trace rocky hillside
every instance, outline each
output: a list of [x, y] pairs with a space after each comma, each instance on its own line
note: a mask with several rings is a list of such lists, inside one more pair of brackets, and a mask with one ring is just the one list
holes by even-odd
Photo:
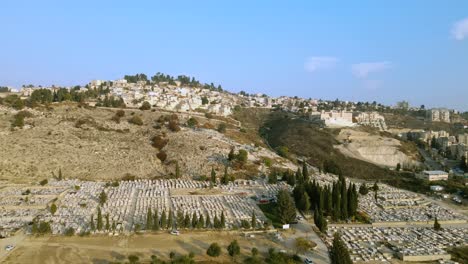
[[336, 146], [342, 153], [348, 156], [370, 162], [381, 166], [392, 167], [392, 168], [396, 167], [399, 162], [401, 166], [411, 167], [420, 165], [420, 158], [416, 146], [412, 146], [411, 143], [403, 142], [388, 135], [372, 131], [366, 131], [363, 129], [355, 128], [357, 129], [341, 129], [340, 133], [336, 136], [337, 140], [343, 144], [337, 145]]
[[[197, 178], [209, 175], [212, 167], [221, 175], [227, 162], [226, 158], [231, 148], [248, 150], [248, 161], [230, 169], [229, 173], [242, 177], [254, 176], [268, 171], [265, 160], [269, 160], [268, 165], [294, 168], [293, 164], [265, 148], [249, 140], [249, 136], [227, 120], [219, 120], [206, 117], [202, 114], [194, 114], [197, 123], [191, 127], [186, 126], [189, 114], [178, 114], [173, 122], [175, 116], [171, 113], [151, 110], [126, 109], [120, 113], [121, 117], [116, 116], [118, 109], [80, 107], [75, 104], [54, 104], [49, 107], [30, 109], [20, 113], [24, 117], [24, 126], [12, 128], [19, 111], [4, 107], [0, 108], [0, 180], [11, 180], [24, 182], [57, 176], [61, 170], [63, 177], [86, 179], [120, 179], [124, 177], [172, 177], [178, 165], [181, 177]], [[219, 124], [227, 122], [226, 131], [222, 134], [215, 130]]]

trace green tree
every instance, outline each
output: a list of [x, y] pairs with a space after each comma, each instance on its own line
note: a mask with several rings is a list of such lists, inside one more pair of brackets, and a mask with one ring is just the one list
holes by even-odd
[[439, 222], [438, 221], [437, 217], [435, 217], [434, 224], [434, 230], [438, 231], [441, 230], [441, 226]]
[[149, 206], [147, 210], [146, 223], [146, 230], [151, 230], [153, 227], [153, 218], [152, 211], [150, 207]]
[[224, 211], [222, 211], [221, 215], [220, 224], [220, 228], [225, 228], [225, 218]]
[[367, 195], [369, 191], [365, 183], [363, 183], [359, 188], [359, 193], [362, 195]]
[[247, 162], [248, 156], [248, 152], [246, 150], [240, 149], [237, 155], [236, 156], [236, 160], [240, 162], [241, 164], [245, 164]]
[[184, 218], [184, 227], [186, 228], [190, 228], [191, 223], [189, 214], [187, 212]]
[[285, 190], [280, 190], [277, 195], [277, 207], [278, 215], [282, 224], [286, 224], [292, 222], [296, 217], [296, 208], [292, 199], [288, 192]]
[[401, 164], [399, 163], [397, 163], [396, 170], [398, 173], [401, 169]]
[[96, 228], [95, 229], [94, 217], [95, 216], [91, 215], [90, 223], [90, 227], [93, 232]]
[[53, 216], [57, 210], [57, 207], [55, 203], [52, 203], [51, 208], [50, 206], [50, 211]]
[[230, 161], [234, 160], [235, 156], [236, 156], [234, 150], [234, 148], [231, 148], [229, 153], [228, 156], [228, 160]]
[[309, 176], [308, 167], [306, 162], [304, 159], [303, 164], [302, 173], [304, 181], [305, 182], [309, 182]]
[[310, 206], [311, 206], [310, 202], [310, 198], [307, 192], [303, 192], [303, 193], [300, 199], [299, 200], [298, 207], [302, 212], [306, 212], [310, 210]]
[[140, 108], [140, 110], [147, 110], [151, 109], [151, 106], [149, 102], [146, 101], [145, 100]]
[[216, 173], [214, 169], [215, 168], [212, 168], [211, 173], [211, 181], [212, 183], [216, 183]]
[[171, 229], [173, 226], [173, 214], [171, 210], [169, 210], [168, 218], [167, 223], [167, 229]]
[[103, 203], [106, 203], [107, 199], [107, 195], [104, 190], [100, 193], [99, 198], [99, 202], [101, 206], [105, 204]]
[[193, 127], [191, 128], [198, 126], [198, 120], [192, 117], [187, 120], [187, 126], [189, 127]]
[[98, 231], [102, 230], [103, 225], [103, 221], [100, 207], [98, 207], [97, 220], [97, 230], [100, 230]]
[[159, 214], [157, 210], [156, 209], [154, 214], [153, 214], [152, 229], [155, 231], [159, 231], [161, 226], [159, 216]]
[[221, 253], [221, 247], [216, 243], [212, 243], [207, 250], [207, 252], [206, 252], [208, 256], [214, 257], [218, 257]]
[[193, 212], [191, 225], [192, 228], [197, 228], [198, 224], [198, 218], [195, 212]]
[[161, 226], [163, 229], [167, 227], [167, 218], [165, 210], [163, 210], [161, 216], [160, 223], [161, 221]]
[[334, 264], [352, 264], [348, 249], [346, 247], [339, 234], [340, 233], [336, 233], [335, 232], [332, 246], [330, 250], [330, 255], [331, 263]]
[[181, 177], [180, 169], [179, 164], [180, 163], [176, 162], [175, 174], [175, 178], [178, 179]]
[[234, 257], [240, 254], [240, 247], [236, 239], [229, 244], [227, 248], [228, 254], [232, 257]]
[[254, 211], [252, 211], [251, 221], [251, 225], [252, 229], [256, 229], [257, 223], [256, 216]]
[[222, 178], [221, 179], [221, 184], [225, 185], [228, 184], [229, 180], [228, 170], [228, 166], [225, 166], [224, 170], [224, 174]]
[[105, 228], [105, 230], [109, 231], [110, 230], [110, 226], [109, 215], [108, 212], [105, 217], [106, 221]]
[[206, 228], [211, 228], [212, 226], [212, 225], [209, 214], [208, 215], [207, 213], [206, 218], [205, 224]]
[[204, 218], [202, 214], [200, 214], [197, 224], [197, 228], [200, 229], [205, 227], [205, 223]]
[[130, 264], [134, 264], [138, 263], [139, 259], [139, 257], [135, 255], [129, 255], [128, 258]]

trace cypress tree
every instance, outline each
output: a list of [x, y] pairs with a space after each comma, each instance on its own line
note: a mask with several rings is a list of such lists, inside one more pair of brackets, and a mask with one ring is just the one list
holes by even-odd
[[167, 228], [167, 219], [165, 210], [164, 209], [161, 215], [161, 226], [163, 229]]
[[107, 213], [105, 217], [106, 219], [106, 223], [105, 228], [108, 232], [110, 229], [109, 214]]
[[257, 222], [256, 221], [256, 216], [254, 211], [252, 211], [251, 224], [252, 229], [256, 229]]
[[184, 217], [183, 213], [179, 210], [177, 213], [177, 218], [176, 220], [177, 224], [177, 228], [185, 228], [185, 224], [184, 226], [185, 220], [184, 222]]
[[198, 224], [198, 218], [195, 212], [194, 212], [192, 216], [191, 225], [192, 228], [197, 228]]
[[90, 227], [93, 232], [96, 228], [95, 229], [94, 216], [92, 215], [91, 214]]
[[341, 197], [340, 195], [341, 201], [341, 219], [346, 220], [348, 217], [348, 208], [347, 195], [347, 191], [346, 184], [343, 179], [343, 181], [341, 185], [340, 184], [341, 188]]
[[336, 234], [335, 232], [332, 246], [330, 250], [330, 255], [331, 263], [334, 264], [352, 264], [351, 258], [350, 257], [349, 252], [341, 238], [341, 237], [337, 232]]
[[224, 174], [221, 180], [221, 183], [224, 185], [228, 184], [229, 180], [228, 171], [228, 166], [225, 166], [224, 170]]
[[116, 230], [116, 226], [115, 221], [113, 221], [112, 226], [112, 231], [115, 231]]
[[310, 178], [309, 179], [309, 174], [307, 164], [305, 160], [304, 159], [303, 164], [302, 173], [304, 181], [307, 182], [308, 182]]
[[220, 223], [220, 228], [225, 228], [225, 218], [224, 211], [222, 211]]
[[184, 219], [184, 227], [186, 228], [190, 228], [191, 223], [189, 213], [187, 212]]
[[176, 162], [175, 175], [176, 179], [180, 178], [181, 176], [179, 164], [180, 163]]
[[146, 230], [151, 230], [153, 227], [153, 220], [152, 211], [150, 207], [148, 207], [146, 221]]
[[211, 181], [212, 183], [216, 183], [216, 173], [213, 167], [212, 166], [211, 175]]
[[158, 231], [160, 230], [160, 225], [159, 214], [157, 210], [156, 209], [154, 214], [153, 221], [153, 230]]
[[217, 215], [215, 215], [213, 223], [213, 227], [216, 229], [219, 229], [220, 227], [220, 223], [218, 218]]
[[207, 214], [206, 217], [205, 225], [207, 229], [211, 228], [212, 226], [212, 225], [209, 214]]
[[102, 216], [100, 207], [98, 207], [97, 223], [97, 228], [98, 230], [102, 230], [103, 224]]
[[167, 223], [167, 229], [172, 229], [173, 227], [173, 215], [172, 210], [169, 210], [169, 213]]
[[438, 221], [437, 217], [435, 217], [434, 226], [434, 230], [438, 231], [441, 230], [441, 226], [439, 222]]
[[310, 201], [309, 194], [308, 196], [307, 192], [303, 192], [302, 196], [299, 201], [298, 206], [301, 211], [305, 212], [309, 211], [311, 206]]
[[204, 228], [205, 226], [205, 222], [203, 217], [203, 213], [202, 215], [201, 213], [197, 224], [197, 228]]
[[329, 216], [330, 214], [331, 216], [333, 208], [333, 204], [332, 193], [330, 189], [330, 186], [327, 186], [326, 189], [326, 195], [325, 210]]
[[303, 176], [300, 168], [298, 168], [295, 175], [296, 181], [300, 184], [304, 182]]

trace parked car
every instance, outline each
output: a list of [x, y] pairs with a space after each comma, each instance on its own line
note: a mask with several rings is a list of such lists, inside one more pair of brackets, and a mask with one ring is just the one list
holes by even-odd
[[173, 230], [169, 233], [172, 235], [176, 235], [176, 236], [180, 235], [180, 232], [177, 230]]
[[308, 258], [307, 258], [304, 260], [304, 264], [314, 264], [313, 261]]
[[6, 251], [10, 251], [15, 247], [12, 245], [7, 245], [5, 248]]

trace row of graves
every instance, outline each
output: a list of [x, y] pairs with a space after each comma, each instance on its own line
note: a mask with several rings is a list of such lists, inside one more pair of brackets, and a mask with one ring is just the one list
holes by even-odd
[[[123, 181], [115, 185], [108, 184], [101, 182], [71, 181], [60, 181], [69, 187], [67, 193], [61, 196], [55, 203], [58, 209], [53, 215], [50, 211], [45, 210], [38, 216], [38, 220], [50, 222], [53, 234], [64, 234], [70, 227], [78, 234], [90, 232], [116, 234], [133, 232], [140, 229], [146, 229], [148, 214], [149, 210], [160, 219], [163, 213], [168, 217], [171, 213], [175, 225], [168, 228], [177, 228], [176, 221], [178, 215], [184, 215], [208, 218], [213, 222], [214, 218], [221, 219], [222, 214], [225, 221], [225, 228], [229, 229], [240, 227], [243, 221], [251, 221], [253, 214], [256, 219], [256, 227], [261, 228], [267, 219], [251, 197], [261, 194], [276, 195], [279, 189], [288, 187], [281, 185], [273, 185], [267, 184], [262, 181], [236, 182], [226, 186], [212, 187], [209, 182], [186, 180], [172, 179], [168, 180], [145, 180]], [[103, 204], [100, 196], [104, 192], [108, 198]], [[98, 218], [103, 220], [98, 228]]]
[[58, 196], [66, 191], [68, 187], [60, 186], [38, 186], [16, 185], [12, 185], [4, 188], [0, 189], [0, 237], [7, 237], [12, 235], [17, 230], [30, 223], [37, 215], [46, 210], [49, 204], [56, 199]]
[[359, 203], [359, 209], [367, 214], [373, 223], [403, 222], [416, 223], [414, 222], [431, 223], [436, 218], [443, 223], [458, 222], [466, 222], [467, 218], [463, 215], [456, 212], [448, 208], [443, 207], [421, 195], [389, 186], [384, 184], [379, 184], [379, 189], [377, 192], [377, 198], [372, 190], [366, 196], [360, 196]]
[[427, 261], [448, 260], [452, 257], [446, 250], [447, 248], [468, 245], [468, 228], [444, 228], [438, 231], [432, 228], [414, 227], [405, 228], [401, 227], [331, 227], [327, 232], [327, 238], [326, 243], [331, 246], [334, 232], [339, 232], [345, 244], [349, 250], [353, 262], [367, 262], [371, 261], [384, 262], [391, 262], [392, 259], [397, 258], [404, 261]]

